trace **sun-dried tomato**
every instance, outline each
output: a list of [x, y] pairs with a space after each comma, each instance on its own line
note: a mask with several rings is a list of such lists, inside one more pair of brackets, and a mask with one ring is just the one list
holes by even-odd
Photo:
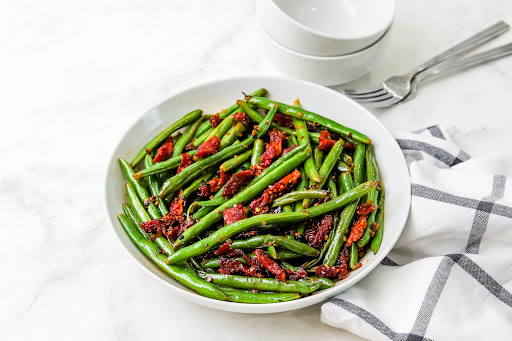
[[355, 150], [356, 146], [350, 142], [346, 141], [345, 141], [343, 150], [351, 151]]
[[211, 127], [217, 127], [222, 120], [220, 117], [219, 113], [214, 114], [216, 115], [211, 116], [209, 120]]
[[250, 272], [249, 267], [241, 262], [241, 261], [231, 258], [223, 256], [219, 257], [219, 263], [220, 267], [218, 271], [219, 273], [226, 274], [249, 274]]
[[326, 214], [319, 220], [315, 220], [311, 229], [308, 229], [305, 234], [309, 245], [313, 247], [317, 248], [321, 247], [327, 238], [329, 234], [333, 227], [334, 222], [334, 218], [332, 214]]
[[245, 126], [249, 126], [249, 122], [247, 117], [245, 113], [246, 112], [238, 112], [234, 114], [233, 113], [232, 117], [243, 124]]
[[293, 280], [297, 280], [308, 277], [307, 276], [307, 272], [303, 269], [300, 269], [296, 271], [288, 270], [286, 270], [287, 275], [288, 279]]
[[150, 233], [165, 227], [166, 226], [164, 222], [159, 219], [155, 219], [155, 220], [148, 221], [141, 224], [141, 227], [145, 232]]
[[191, 156], [187, 153], [185, 153], [181, 154], [182, 157], [181, 162], [177, 170], [177, 173], [179, 173], [184, 169], [193, 163], [193, 160]]
[[293, 172], [283, 178], [278, 182], [266, 189], [261, 196], [257, 199], [253, 200], [250, 204], [250, 208], [253, 214], [256, 215], [268, 212], [269, 210], [269, 206], [273, 201], [276, 198], [294, 186], [297, 182], [300, 177], [301, 173], [296, 168]]
[[318, 149], [322, 151], [327, 151], [331, 149], [334, 145], [337, 142], [329, 138], [330, 136], [329, 132], [326, 130], [322, 130], [319, 139], [319, 144]]
[[233, 174], [229, 180], [224, 187], [222, 194], [223, 197], [228, 197], [233, 195], [244, 185], [254, 178], [254, 172], [251, 170], [246, 170]]
[[199, 158], [211, 155], [216, 153], [218, 150], [220, 146], [220, 141], [219, 137], [215, 136], [213, 136], [208, 140], [202, 143], [198, 148], [196, 153], [194, 157], [195, 160]]
[[257, 260], [269, 271], [276, 276], [276, 279], [284, 282], [286, 279], [286, 274], [284, 270], [273, 260], [260, 249], [256, 249], [254, 252]]
[[260, 163], [261, 167], [266, 168], [272, 163], [272, 161], [282, 153], [282, 143], [283, 139], [286, 139], [286, 135], [284, 132], [280, 132], [275, 129], [270, 132], [270, 140], [266, 147], [265, 151], [260, 157]]
[[184, 200], [181, 196], [182, 190], [180, 190], [180, 193], [173, 200], [169, 208], [169, 214], [177, 216], [182, 216], [184, 211]]
[[195, 221], [192, 219], [188, 220], [184, 220], [181, 224], [177, 226], [171, 227], [167, 230], [165, 234], [167, 238], [172, 239], [174, 239], [181, 235], [181, 234], [193, 225], [195, 224]]
[[230, 247], [230, 246], [232, 243], [231, 239], [230, 241], [229, 239], [228, 241], [222, 244], [219, 248], [219, 249], [214, 252], [215, 255], [221, 255], [227, 252]]
[[337, 266], [320, 265], [316, 267], [315, 272], [316, 277], [323, 278], [330, 278], [330, 279], [338, 277], [338, 276], [341, 271], [341, 267]]
[[174, 149], [174, 145], [173, 138], [171, 135], [159, 149], [158, 148], [157, 154], [153, 160], [155, 162], [160, 162], [164, 161], [168, 159], [172, 156]]
[[223, 216], [224, 220], [226, 226], [234, 223], [247, 217], [246, 208], [246, 207], [240, 204], [237, 204], [226, 210], [223, 212]]
[[363, 235], [367, 225], [367, 220], [366, 216], [360, 216], [352, 228], [349, 237], [347, 241], [347, 246], [351, 246], [353, 242], [355, 242], [360, 239]]
[[338, 261], [340, 271], [338, 274], [338, 279], [340, 280], [345, 279], [348, 275], [348, 265], [350, 256], [349, 247], [345, 244], [340, 254]]
[[375, 210], [375, 206], [372, 204], [371, 200], [370, 200], [365, 203], [357, 207], [357, 213], [360, 215], [368, 216], [369, 214]]
[[212, 179], [199, 187], [198, 191], [198, 195], [202, 197], [208, 197], [214, 193], [220, 190], [225, 183], [229, 180], [229, 174], [220, 170], [219, 173], [219, 177]]
[[294, 129], [293, 118], [287, 115], [277, 113], [274, 115], [273, 122], [279, 125], [287, 128]]

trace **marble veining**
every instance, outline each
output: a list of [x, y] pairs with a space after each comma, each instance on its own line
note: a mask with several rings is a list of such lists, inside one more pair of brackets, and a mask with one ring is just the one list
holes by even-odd
[[[184, 339], [259, 339], [263, 331], [280, 339], [304, 339], [308, 334], [323, 339], [361, 340], [356, 336], [320, 323], [320, 305], [286, 313], [253, 316], [216, 311], [189, 302], [170, 293], [165, 286], [144, 273], [128, 256], [112, 233], [103, 208], [103, 184], [106, 165], [116, 142], [133, 121], [178, 88], [209, 79], [248, 74], [280, 75], [279, 71], [265, 58], [258, 44], [254, 1], [114, 1], [21, 0], [2, 3], [0, 18], [0, 73], [1, 103], [0, 146], [3, 157], [0, 180], [0, 202], [3, 230], [0, 251], [1, 278], [0, 283], [0, 340], [54, 339], [93, 340]], [[390, 130], [414, 131], [434, 124], [444, 124], [455, 140], [473, 157], [493, 151], [507, 151], [510, 145], [508, 132], [511, 122], [512, 56], [471, 70], [430, 81], [422, 85], [415, 99], [392, 108], [372, 110]], [[403, 72], [500, 19], [507, 21], [512, 15], [512, 3], [504, 0], [398, 1], [396, 17], [388, 49], [369, 74], [347, 86], [367, 86]], [[493, 41], [481, 50], [512, 41], [512, 31]]]

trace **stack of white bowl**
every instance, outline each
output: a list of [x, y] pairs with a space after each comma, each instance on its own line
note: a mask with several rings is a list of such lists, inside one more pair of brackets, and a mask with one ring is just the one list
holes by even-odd
[[272, 63], [283, 72], [291, 76], [328, 86], [346, 83], [356, 79], [367, 73], [386, 47], [389, 36], [389, 29], [393, 21], [395, 10], [395, 0], [258, 0], [258, 16], [263, 50]]

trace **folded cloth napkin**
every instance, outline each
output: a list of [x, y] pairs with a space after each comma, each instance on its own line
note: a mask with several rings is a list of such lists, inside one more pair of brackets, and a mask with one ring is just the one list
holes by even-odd
[[405, 156], [410, 172], [412, 187], [412, 201], [410, 214], [402, 235], [391, 252], [372, 273], [352, 288], [340, 294], [322, 306], [321, 318], [324, 323], [347, 330], [362, 337], [373, 340], [512, 340], [512, 153], [493, 154], [472, 159], [453, 142], [443, 128], [434, 126], [415, 133], [394, 133]]

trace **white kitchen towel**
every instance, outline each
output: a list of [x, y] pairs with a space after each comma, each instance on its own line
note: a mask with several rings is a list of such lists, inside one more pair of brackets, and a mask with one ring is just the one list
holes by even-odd
[[333, 298], [322, 306], [321, 318], [324, 323], [347, 330], [362, 337], [373, 340], [512, 340], [512, 153], [490, 154], [486, 156], [472, 159], [453, 142], [443, 128], [434, 126], [415, 133], [394, 133], [397, 141], [403, 151], [410, 171], [412, 186], [412, 201], [410, 214], [403, 233], [392, 251], [373, 272], [355, 286]]

